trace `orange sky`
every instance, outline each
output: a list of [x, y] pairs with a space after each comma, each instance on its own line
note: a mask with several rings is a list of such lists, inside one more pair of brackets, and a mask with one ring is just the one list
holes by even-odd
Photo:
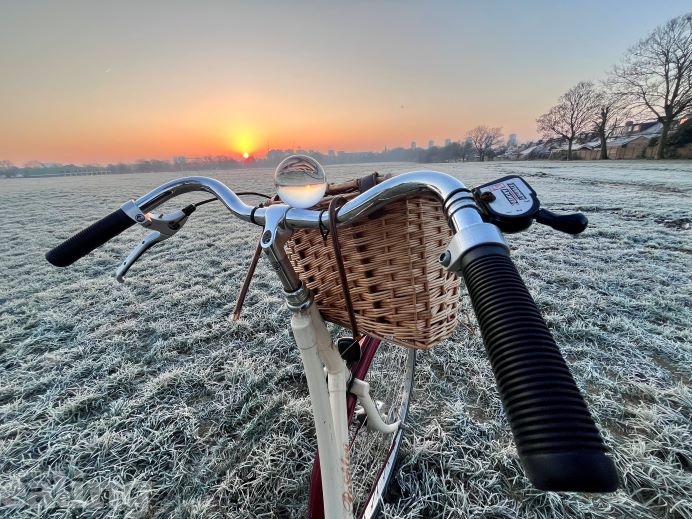
[[395, 147], [463, 139], [467, 130], [479, 124], [503, 127], [505, 134], [516, 133], [524, 140], [535, 137], [535, 119], [555, 102], [559, 95], [582, 79], [600, 79], [626, 49], [658, 24], [685, 11], [685, 2], [671, 1], [652, 9], [650, 2], [584, 0], [578, 3], [541, 1], [480, 3], [360, 1], [336, 4], [273, 1], [242, 3], [209, 0], [201, 3], [165, 1], [101, 3], [79, 0], [59, 2], [4, 2], [0, 26], [0, 159], [20, 164], [32, 160], [80, 163], [130, 161], [146, 158], [252, 153], [262, 156], [268, 148], [310, 148], [320, 150], [378, 150]]

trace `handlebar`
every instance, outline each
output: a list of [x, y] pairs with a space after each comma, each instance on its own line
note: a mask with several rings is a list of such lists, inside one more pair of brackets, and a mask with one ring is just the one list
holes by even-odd
[[[438, 198], [443, 204], [451, 227], [457, 232], [474, 227], [473, 232], [467, 232], [474, 246], [486, 242], [504, 244], [503, 236], [495, 226], [484, 223], [479, 213], [471, 192], [457, 179], [444, 173], [432, 171], [415, 171], [388, 179], [351, 200], [339, 209], [337, 216], [338, 224], [352, 223], [396, 200], [407, 197], [426, 194]], [[70, 238], [47, 253], [45, 258], [54, 266], [68, 266], [128, 228], [135, 223], [133, 210], [143, 213], [148, 213], [173, 198], [189, 192], [200, 191], [212, 194], [227, 207], [232, 214], [245, 221], [260, 225], [265, 225], [267, 209], [245, 204], [233, 191], [220, 181], [206, 177], [185, 177], [165, 183], [136, 200], [127, 202], [117, 211]], [[312, 210], [286, 207], [282, 222], [288, 229], [313, 228], [329, 228], [329, 213]], [[132, 219], [128, 221], [124, 212], [125, 208]], [[146, 221], [139, 218], [137, 222], [146, 225]], [[113, 223], [117, 217], [118, 226]]]
[[[471, 193], [458, 179], [444, 173], [433, 171], [414, 171], [388, 179], [351, 200], [338, 210], [338, 224], [351, 223], [398, 199], [417, 195], [426, 194], [434, 196], [449, 207], [448, 214], [454, 219], [450, 224], [456, 227], [482, 222]], [[144, 212], [151, 211], [170, 199], [191, 191], [203, 191], [215, 195], [237, 218], [260, 225], [265, 223], [265, 209], [252, 207], [246, 204], [230, 189], [218, 180], [206, 177], [185, 177], [164, 184], [136, 200], [135, 204]], [[291, 208], [287, 210], [284, 222], [290, 229], [328, 227], [329, 219], [328, 213], [306, 209]], [[453, 213], [462, 208], [472, 209], [464, 218], [454, 217]], [[460, 207], [451, 207], [453, 201], [466, 201]]]
[[[589, 411], [543, 319], [511, 260], [501, 232], [495, 225], [484, 222], [471, 192], [459, 180], [440, 172], [416, 171], [391, 178], [375, 186], [346, 203], [336, 214], [338, 224], [352, 223], [395, 200], [415, 195], [431, 195], [440, 200], [450, 225], [456, 233], [449, 247], [440, 260], [445, 267], [463, 276], [469, 292], [521, 460], [529, 479], [541, 490], [604, 492], [614, 491], [617, 486], [617, 474]], [[276, 214], [276, 205], [271, 210], [247, 205], [230, 189], [219, 181], [204, 177], [186, 177], [166, 183], [118, 210], [67, 240], [46, 254], [48, 261], [57, 266], [69, 265], [137, 222], [143, 223], [144, 215], [174, 197], [193, 191], [203, 191], [213, 194], [239, 219], [264, 226], [268, 215]], [[284, 206], [282, 225], [290, 229], [329, 227], [329, 213]]]

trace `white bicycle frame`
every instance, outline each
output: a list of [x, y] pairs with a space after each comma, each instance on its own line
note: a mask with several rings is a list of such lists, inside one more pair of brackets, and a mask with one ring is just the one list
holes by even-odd
[[[348, 370], [345, 363], [334, 344], [316, 305], [310, 305], [306, 311], [295, 311], [291, 319], [291, 325], [305, 370], [314, 418], [319, 453], [325, 513], [334, 518], [353, 518], [351, 479], [350, 473], [346, 400], [346, 389]], [[328, 376], [325, 381], [325, 370]]]
[[[317, 438], [325, 516], [336, 519], [348, 519], [353, 517], [352, 477], [350, 468], [347, 405], [346, 396], [350, 373], [345, 362], [333, 341], [323, 319], [308, 290], [301, 284], [296, 291], [287, 295], [287, 303], [292, 312], [291, 325], [296, 343], [299, 349], [307, 380]], [[392, 434], [399, 428], [399, 422], [385, 424], [369, 393], [369, 384], [355, 378], [351, 383], [351, 391], [356, 395], [368, 418], [368, 427], [375, 429], [382, 434]], [[278, 240], [266, 246], [265, 250], [283, 281], [295, 274], [283, 251], [281, 233], [277, 233]], [[295, 301], [304, 301], [296, 307]]]
[[[291, 325], [296, 343], [299, 349], [307, 379], [314, 417], [320, 462], [324, 507], [330, 518], [353, 518], [353, 501], [349, 454], [348, 422], [346, 396], [349, 371], [330, 335], [316, 305], [310, 305], [305, 311], [294, 311], [291, 321]], [[381, 434], [394, 434], [400, 426], [399, 422], [385, 424], [369, 392], [369, 383], [355, 378], [351, 382], [351, 393], [356, 395], [368, 418], [368, 427], [376, 430]]]

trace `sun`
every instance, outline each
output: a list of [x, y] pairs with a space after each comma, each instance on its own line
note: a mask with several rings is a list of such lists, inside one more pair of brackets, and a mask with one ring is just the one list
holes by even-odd
[[238, 157], [242, 157], [242, 160], [252, 159], [255, 155], [258, 149], [258, 144], [260, 141], [260, 137], [256, 131], [251, 127], [244, 125], [240, 125], [227, 131], [225, 138], [226, 145], [229, 150], [233, 150], [233, 154]]

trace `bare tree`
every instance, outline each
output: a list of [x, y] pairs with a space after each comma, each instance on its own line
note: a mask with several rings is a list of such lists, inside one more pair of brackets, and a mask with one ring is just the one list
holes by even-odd
[[628, 51], [621, 63], [615, 67], [614, 73], [622, 93], [633, 95], [639, 105], [651, 111], [662, 125], [662, 129], [655, 156], [656, 160], [663, 158], [666, 141], [673, 121], [692, 106], [692, 12], [682, 16], [677, 17], [658, 27], [649, 35]]
[[607, 140], [614, 135], [616, 129], [622, 126], [625, 121], [634, 116], [635, 111], [633, 110], [631, 96], [624, 95], [619, 92], [612, 79], [611, 77], [597, 87], [594, 96], [593, 128], [598, 136], [600, 143], [600, 151], [599, 160], [606, 160], [609, 158], [607, 152]]
[[10, 161], [6, 160], [0, 160], [0, 174], [8, 178], [14, 176], [15, 176], [16, 172], [18, 168]]
[[558, 136], [567, 140], [568, 144], [567, 160], [571, 160], [573, 142], [577, 136], [593, 129], [594, 116], [597, 94], [593, 83], [582, 81], [573, 87], [560, 97], [557, 105], [552, 107], [547, 113], [540, 116], [537, 120], [537, 130], [547, 138]]
[[498, 127], [491, 128], [483, 125], [475, 128], [467, 132], [467, 137], [471, 142], [477, 153], [480, 161], [484, 161], [487, 154], [492, 148], [501, 144], [502, 142], [502, 129]]

